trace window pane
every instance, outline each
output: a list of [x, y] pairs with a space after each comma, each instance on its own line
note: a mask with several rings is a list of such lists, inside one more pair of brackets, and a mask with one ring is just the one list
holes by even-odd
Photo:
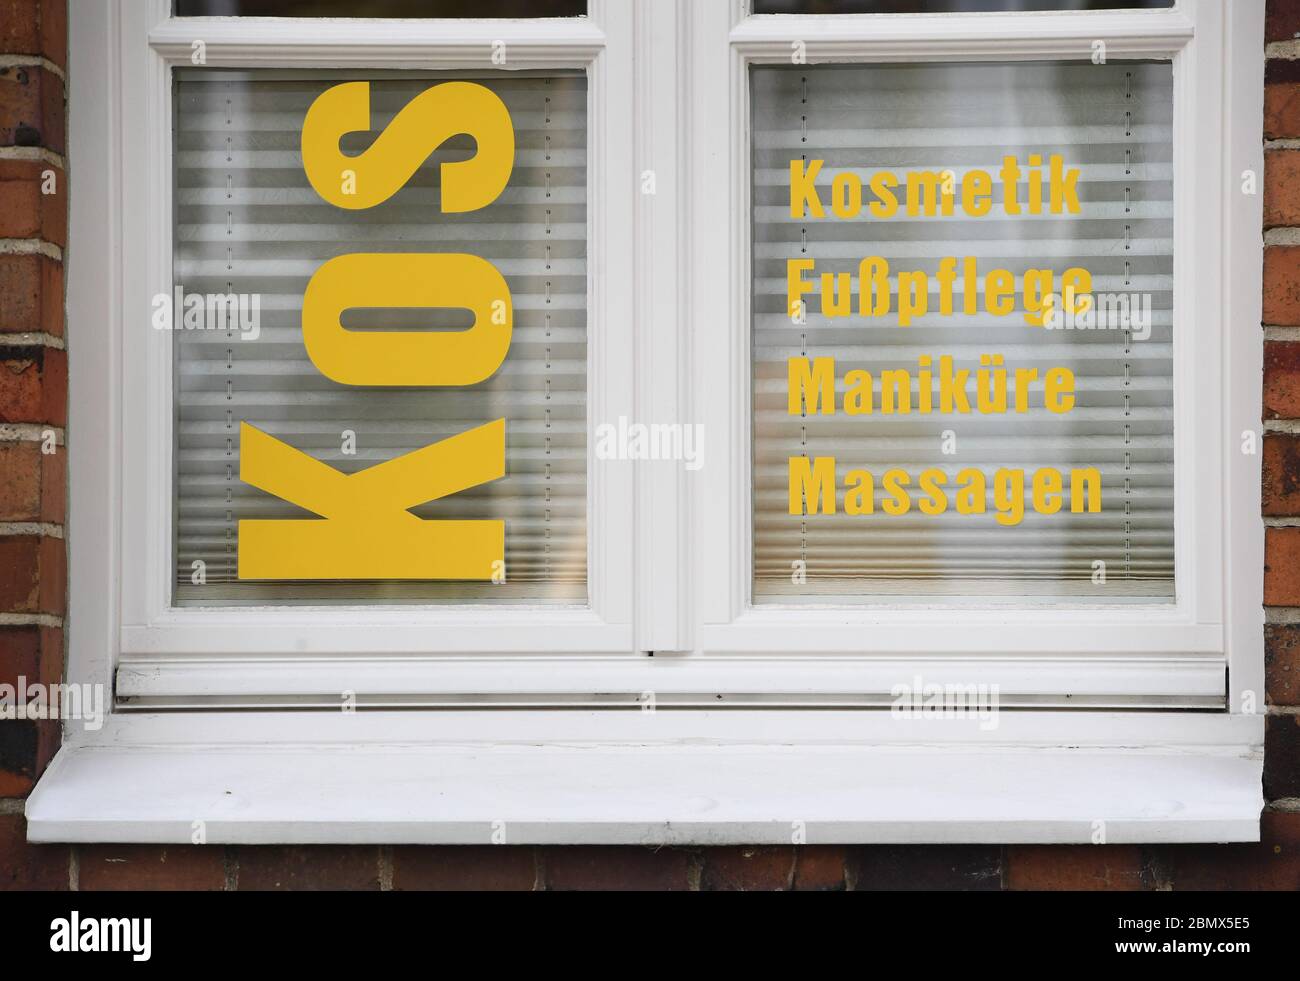
[[[177, 80], [175, 289], [184, 295], [231, 294], [259, 302], [260, 330], [198, 329], [174, 331], [176, 387], [176, 601], [180, 603], [386, 601], [586, 600], [586, 79], [583, 74], [510, 72], [459, 78], [484, 86], [505, 102], [515, 134], [515, 161], [505, 191], [480, 211], [441, 213], [442, 166], [476, 156], [474, 138], [464, 134], [444, 141], [391, 199], [357, 211], [328, 204], [306, 178], [301, 147], [304, 117], [317, 96], [346, 80], [369, 79], [373, 131], [344, 135], [340, 147], [348, 155], [360, 154], [413, 98], [450, 77], [396, 72], [344, 77], [313, 72], [185, 70]], [[506, 476], [439, 499], [432, 489], [411, 508], [420, 519], [505, 521], [505, 582], [377, 581], [240, 581], [241, 520], [313, 518], [315, 514], [241, 480], [241, 423], [245, 423], [345, 474], [359, 472], [504, 418]], [[327, 260], [355, 253], [462, 254], [488, 259], [508, 284], [514, 323], [504, 364], [486, 381], [464, 387], [373, 387], [337, 383], [324, 376], [303, 345], [302, 310], [307, 284]], [[348, 334], [374, 330], [465, 330], [475, 323], [473, 312], [430, 304], [428, 309], [347, 309], [340, 320]], [[439, 483], [439, 466], [413, 488]]]
[[[884, 595], [1046, 595], [1096, 602], [1173, 596], [1172, 70], [1168, 63], [768, 67], [753, 69], [753, 249], [754, 595], [759, 602], [804, 597], [859, 598]], [[1107, 300], [1107, 329], [1087, 329], [1087, 317], [1035, 327], [1028, 321], [1040, 293], [1064, 293], [1064, 274], [1073, 268], [1089, 272], [1098, 320], [1106, 293], [1133, 306], [1126, 321]], [[998, 412], [996, 390], [983, 412], [977, 398], [981, 360], [1006, 369], [1009, 409]], [[1078, 169], [1076, 214], [1062, 182], [1060, 214], [1051, 213], [1049, 169], [1059, 155], [1062, 178]], [[1074, 403], [1049, 401], [1044, 382], [1055, 368], [1073, 373]], [[968, 179], [975, 202], [980, 188], [971, 172], [985, 175], [989, 213], [971, 215], [963, 204]], [[1035, 510], [1032, 481], [1046, 469], [1061, 474], [1064, 493], [1052, 496], [1052, 475], [1043, 476], [1043, 507]], [[817, 513], [825, 467], [834, 467], [833, 513]], [[814, 194], [826, 216], [818, 219], [800, 177], [820, 159]], [[909, 215], [906, 190], [929, 179], [932, 196]], [[920, 484], [929, 469], [941, 474], [945, 507]], [[1042, 213], [1030, 214], [1030, 173], [1042, 176]], [[835, 384], [832, 415], [818, 399], [824, 373]], [[883, 478], [897, 469], [911, 482], [897, 496]], [[1018, 368], [1027, 370], [1024, 412], [1013, 389]], [[901, 312], [899, 275], [908, 275], [909, 326]], [[789, 284], [795, 276], [809, 285], [800, 312]], [[1008, 294], [1010, 309], [990, 302], [990, 281]], [[886, 171], [898, 180], [877, 193], [871, 180]], [[948, 215], [939, 200], [947, 181], [954, 197]], [[964, 370], [969, 412], [955, 393]], [[1088, 511], [1095, 484], [1101, 487], [1099, 511]], [[1022, 172], [1001, 176], [1009, 156]], [[1017, 515], [1018, 478], [1023, 485], [1023, 516]], [[943, 357], [954, 371], [945, 387]], [[885, 193], [900, 202], [891, 216]], [[1137, 317], [1149, 301], [1146, 328]]]
[[757, 14], [838, 14], [907, 13], [998, 12], [1039, 11], [1082, 11], [1091, 10], [1169, 8], [1173, 6], [1173, 0], [753, 0], [753, 12]]
[[355, 18], [527, 18], [584, 16], [587, 12], [587, 0], [175, 0], [176, 16], [350, 17]]

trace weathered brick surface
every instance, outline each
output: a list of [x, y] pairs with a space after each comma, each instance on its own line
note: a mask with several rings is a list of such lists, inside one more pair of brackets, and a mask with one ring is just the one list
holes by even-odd
[[1267, 42], [1291, 40], [1300, 35], [1300, 4], [1293, 0], [1269, 0], [1266, 7], [1266, 17], [1265, 38]]
[[0, 611], [12, 613], [62, 615], [65, 604], [66, 574], [65, 542], [61, 539], [40, 535], [25, 535], [0, 539]]
[[29, 793], [35, 782], [39, 757], [39, 722], [31, 720], [7, 720], [0, 723], [0, 797], [23, 797]]
[[1005, 857], [1005, 888], [1013, 890], [1038, 891], [1056, 889], [1091, 891], [1136, 891], [1150, 887], [1149, 877], [1145, 874], [1142, 849], [1137, 846], [1097, 845], [1016, 845], [1008, 848]]
[[0, 146], [44, 147], [62, 155], [65, 150], [65, 95], [64, 80], [40, 65], [0, 67]]
[[1300, 149], [1277, 149], [1268, 151], [1265, 155], [1264, 227], [1290, 226], [1300, 225]]
[[588, 890], [619, 891], [675, 891], [689, 889], [692, 857], [689, 851], [669, 848], [655, 849], [629, 846], [607, 847], [574, 846], [545, 849], [544, 861], [547, 889], [559, 891]]
[[1284, 59], [1271, 59], [1266, 67], [1264, 136], [1270, 139], [1295, 138], [1300, 136], [1300, 62]]
[[1270, 624], [1265, 627], [1265, 665], [1267, 702], [1272, 705], [1291, 706], [1300, 705], [1300, 625], [1286, 624]]
[[378, 848], [370, 846], [261, 846], [239, 848], [237, 852], [238, 870], [238, 890], [245, 891], [333, 890], [346, 891], [376, 890], [380, 888]]
[[809, 845], [796, 848], [796, 856], [793, 887], [795, 891], [843, 891], [846, 887], [845, 871], [848, 849], [842, 846], [819, 846]]
[[57, 627], [30, 625], [0, 627], [0, 684], [17, 685], [19, 678], [25, 678], [30, 683], [38, 682], [45, 684], [57, 682], [62, 676], [63, 642], [62, 628]]
[[1271, 341], [1265, 343], [1263, 400], [1264, 404], [1264, 418], [1269, 419], [1291, 419], [1300, 418], [1300, 343]]
[[795, 850], [793, 846], [766, 846], [762, 847], [731, 847], [710, 849], [704, 852], [701, 876], [701, 888], [707, 891], [783, 891], [793, 888], [795, 877]]
[[0, 891], [23, 890], [61, 891], [69, 889], [69, 848], [61, 845], [35, 845], [27, 842], [26, 824], [22, 814], [0, 814]]
[[11, 160], [0, 159], [0, 238], [37, 239], [63, 247], [66, 243], [67, 217], [67, 199], [64, 173], [61, 169], [43, 161]]
[[64, 281], [62, 264], [48, 256], [34, 253], [24, 254], [0, 255], [0, 334], [40, 332], [61, 338], [64, 331], [63, 303]]
[[397, 847], [392, 851], [393, 889], [401, 891], [530, 891], [536, 889], [538, 868], [536, 852], [533, 848], [506, 846], [471, 846], [439, 848], [417, 847]]
[[1300, 514], [1300, 436], [1292, 434], [1270, 433], [1265, 436], [1263, 443], [1262, 470], [1263, 474], [1263, 514], [1271, 516], [1292, 516]]
[[1268, 527], [1265, 534], [1265, 556], [1264, 601], [1267, 606], [1300, 606], [1300, 527]]
[[848, 865], [853, 888], [858, 891], [904, 891], [927, 890], [994, 891], [1002, 886], [1002, 849], [994, 846], [942, 845], [928, 846], [870, 845], [851, 850]]
[[78, 888], [84, 891], [176, 890], [206, 891], [223, 890], [226, 885], [225, 851], [221, 847], [186, 845], [85, 845], [79, 847]]
[[1266, 324], [1282, 326], [1300, 326], [1300, 246], [1270, 246], [1265, 249], [1264, 260], [1263, 319]]
[[1288, 798], [1300, 798], [1300, 715], [1271, 715], [1266, 718], [1265, 737], [1265, 753], [1263, 779], [1265, 799], [1270, 801]]
[[12, 348], [0, 348], [0, 422], [17, 423], [44, 423], [61, 428], [66, 420], [67, 384], [67, 359], [64, 351], [41, 346], [27, 346]]
[[62, 67], [67, 57], [68, 8], [66, 0], [0, 0], [0, 53], [42, 56]]
[[0, 442], [0, 522], [42, 522], [62, 524], [66, 500], [66, 474], [65, 457], [62, 447], [49, 454], [43, 453], [41, 443], [29, 441]]
[[1154, 877], [1160, 888], [1170, 888], [1175, 890], [1300, 891], [1300, 814], [1266, 811], [1261, 817], [1261, 839], [1260, 843], [1145, 846], [1145, 851]]

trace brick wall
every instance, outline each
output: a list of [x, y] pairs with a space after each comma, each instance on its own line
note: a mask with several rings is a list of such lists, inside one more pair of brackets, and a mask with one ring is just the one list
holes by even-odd
[[[54, 724], [0, 721], [0, 889], [496, 889], [832, 890], [847, 889], [1300, 889], [1300, 40], [1300, 0], [1269, 0], [1266, 91], [1265, 260], [1264, 510], [1267, 526], [1266, 585], [1267, 733], [1262, 841], [1258, 845], [1116, 846], [909, 846], [708, 848], [334, 847], [37, 846], [26, 844], [21, 802], [58, 745]], [[65, 122], [66, 0], [0, 0], [0, 683], [24, 676], [57, 681], [63, 662], [65, 464], [62, 446], [67, 397], [63, 315], [62, 250], [66, 243]], [[55, 194], [41, 193], [52, 170]]]

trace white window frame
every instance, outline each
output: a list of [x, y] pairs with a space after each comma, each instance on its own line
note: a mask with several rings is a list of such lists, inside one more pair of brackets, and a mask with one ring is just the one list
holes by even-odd
[[[76, 9], [72, 27], [72, 243], [69, 252], [71, 575], [69, 679], [126, 695], [101, 730], [68, 721], [64, 748], [27, 804], [34, 840], [190, 841], [193, 821], [204, 820], [208, 841], [490, 842], [494, 822], [507, 821], [511, 842], [790, 842], [792, 822], [814, 841], [1095, 841], [1100, 821], [1108, 841], [1257, 839], [1263, 730], [1262, 581], [1259, 458], [1240, 454], [1241, 433], [1260, 430], [1260, 199], [1233, 195], [1242, 170], [1262, 171], [1262, 1], [1182, 0], [1172, 10], [1030, 15], [748, 16], [744, 0], [593, 0], [586, 21], [335, 22], [169, 18], [166, 0], [113, 0]], [[170, 555], [170, 338], [123, 325], [148, 323], [148, 298], [171, 279], [169, 65], [186, 63], [201, 38], [209, 66], [480, 67], [493, 40], [504, 40], [516, 67], [588, 67], [591, 81], [591, 419], [704, 423], [709, 463], [696, 475], [663, 464], [590, 467], [591, 609], [172, 610], [166, 604]], [[1177, 602], [1168, 608], [981, 607], [813, 609], [750, 606], [748, 65], [787, 60], [797, 38], [813, 62], [1086, 58], [1099, 38], [1113, 58], [1175, 59]], [[974, 719], [938, 724], [863, 709], [919, 668], [946, 681], [998, 683], [1020, 706], [987, 732]], [[457, 712], [285, 712], [349, 690], [376, 695], [378, 708], [456, 706]], [[1227, 711], [1160, 712], [1170, 706], [1201, 706], [1226, 693]], [[611, 703], [682, 711], [594, 711]], [[655, 170], [657, 194], [639, 193], [643, 171]], [[259, 712], [157, 710], [201, 706]]]
[[[204, 42], [205, 67], [359, 67], [481, 70], [491, 64], [492, 43], [503, 40], [509, 68], [586, 70], [590, 75], [590, 289], [589, 412], [601, 419], [634, 414], [631, 337], [615, 304], [631, 287], [631, 265], [619, 246], [619, 230], [631, 222], [633, 196], [612, 186], [629, 151], [630, 129], [616, 107], [628, 94], [627, 56], [616, 55], [632, 26], [624, 11], [595, 4], [592, 18], [533, 21], [312, 21], [251, 18], [173, 18], [166, 0], [115, 6], [120, 42], [121, 125], [146, 139], [116, 141], [123, 171], [144, 178], [121, 186], [120, 269], [102, 272], [122, 282], [102, 356], [120, 369], [121, 386], [115, 415], [121, 422], [100, 449], [120, 460], [120, 502], [105, 524], [120, 521], [120, 538], [88, 553], [109, 560], [106, 580], [120, 583], [119, 612], [109, 609], [108, 635], [116, 631], [126, 690], [135, 674], [148, 677], [159, 660], [185, 658], [186, 678], [205, 668], [213, 676], [199, 687], [216, 691], [229, 671], [219, 655], [240, 654], [269, 674], [283, 675], [284, 659], [308, 653], [333, 663], [376, 655], [471, 655], [483, 661], [495, 655], [586, 653], [626, 654], [631, 651], [631, 513], [619, 503], [633, 496], [630, 467], [588, 467], [589, 602], [583, 608], [536, 605], [411, 607], [285, 607], [175, 608], [171, 604], [173, 497], [172, 455], [173, 339], [169, 333], [124, 328], [139, 323], [149, 298], [172, 283], [171, 70], [192, 64], [194, 41]], [[295, 661], [287, 673], [312, 674], [326, 691], [352, 690], [353, 669], [310, 671]], [[119, 466], [106, 459], [91, 466]]]
[[[702, 114], [729, 114], [732, 167], [699, 168], [707, 183], [700, 196], [697, 254], [731, 256], [729, 288], [704, 297], [697, 323], [728, 323], [731, 333], [695, 331], [705, 349], [694, 359], [698, 413], [731, 454], [726, 466], [703, 470], [697, 530], [706, 544], [697, 551], [699, 647], [716, 652], [852, 656], [865, 648], [906, 660], [948, 651], [952, 670], [1001, 686], [1003, 693], [1141, 696], [1153, 680], [1184, 672], [1183, 696], [1223, 696], [1224, 661], [1243, 655], [1232, 667], [1234, 703], [1245, 690], [1261, 691], [1259, 673], [1251, 669], [1262, 641], [1232, 626], [1259, 627], [1262, 532], [1229, 525], [1225, 518], [1259, 515], [1255, 462], [1240, 453], [1240, 434], [1259, 429], [1254, 362], [1260, 356], [1257, 336], [1224, 326], [1241, 324], [1254, 280], [1240, 279], [1230, 307], [1224, 265], [1259, 237], [1220, 244], [1228, 209], [1229, 169], [1212, 149], [1228, 141], [1223, 79], [1231, 40], [1220, 4], [1184, 0], [1175, 9], [1105, 13], [984, 15], [749, 17], [735, 4], [728, 23], [712, 5], [699, 10], [710, 51], [730, 42], [730, 63], [700, 58]], [[886, 602], [870, 606], [751, 604], [750, 397], [747, 372], [716, 373], [713, 365], [749, 365], [750, 332], [748, 68], [753, 64], [791, 64], [792, 43], [805, 42], [808, 63], [1089, 59], [1095, 39], [1104, 41], [1109, 59], [1173, 59], [1174, 67], [1175, 305], [1178, 321], [1174, 373], [1176, 603], [1127, 606], [1057, 602], [942, 601], [928, 609]], [[1047, 655], [1047, 659], [1007, 670], [1007, 660]], [[1229, 145], [1253, 150], [1244, 138]]]

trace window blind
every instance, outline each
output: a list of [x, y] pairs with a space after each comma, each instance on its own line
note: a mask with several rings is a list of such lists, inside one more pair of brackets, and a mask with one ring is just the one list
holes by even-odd
[[[1174, 591], [1172, 72], [1168, 63], [1108, 63], [757, 67], [752, 70], [753, 290], [753, 591], [756, 602], [867, 601], [879, 596], [1038, 596], [1106, 603], [1171, 599]], [[844, 371], [910, 370], [916, 402], [918, 357], [951, 355], [961, 368], [976, 368], [980, 354], [1001, 354], [1007, 366], [1070, 368], [1076, 377], [1076, 406], [1062, 415], [1043, 408], [1041, 372], [1027, 414], [951, 414], [789, 414], [788, 359], [834, 356], [837, 400], [844, 395]], [[940, 314], [932, 292], [928, 313], [902, 328], [898, 314], [862, 316], [855, 298], [850, 317], [825, 317], [817, 294], [809, 295], [803, 324], [787, 308], [787, 259], [815, 258], [817, 272], [853, 273], [869, 255], [887, 258], [895, 296], [898, 270], [924, 270], [934, 292], [941, 257], [975, 256], [981, 271], [1002, 267], [1016, 274], [1016, 314]], [[997, 185], [989, 215], [871, 216], [870, 174], [951, 170], [958, 182], [973, 167], [997, 174], [1005, 156], [1058, 155], [1080, 171], [1078, 214], [1004, 215]], [[1057, 277], [1070, 266], [1091, 271], [1094, 291], [1150, 295], [1151, 330], [1049, 330], [1025, 325], [1022, 286], [1026, 269], [1053, 268]], [[1103, 476], [1100, 513], [1027, 513], [1014, 528], [997, 523], [992, 480], [998, 469], [1094, 468]], [[895, 466], [912, 474], [935, 467], [951, 481], [965, 468], [979, 468], [989, 479], [988, 514], [883, 514], [880, 472]], [[876, 473], [874, 514], [789, 514], [790, 459], [834, 456], [840, 480], [851, 466]], [[864, 180], [862, 215], [852, 219], [790, 215], [791, 161], [826, 160], [816, 182], [828, 202], [832, 176], [849, 170]]]
[[[308, 108], [324, 90], [343, 81], [371, 81], [372, 132], [343, 137], [342, 151], [359, 154], [413, 97], [450, 76], [432, 74], [186, 70], [177, 73], [175, 100], [175, 288], [183, 293], [253, 295], [260, 301], [260, 330], [175, 330], [175, 603], [182, 605], [548, 601], [580, 604], [586, 600], [586, 325], [587, 321], [586, 80], [580, 73], [455, 75], [486, 86], [503, 99], [515, 128], [516, 158], [509, 184], [494, 204], [473, 213], [443, 215], [439, 208], [440, 163], [468, 159], [476, 152], [470, 136], [453, 137], [436, 150], [400, 192], [374, 208], [349, 212], [329, 205], [313, 190], [302, 167], [301, 130]], [[501, 418], [506, 420], [506, 477], [412, 510], [431, 519], [505, 519], [505, 584], [454, 582], [241, 582], [237, 576], [240, 519], [310, 518], [314, 515], [240, 481], [239, 423], [246, 422], [344, 473], [354, 473]], [[515, 313], [511, 345], [504, 364], [488, 381], [464, 389], [350, 387], [328, 380], [307, 357], [301, 327], [302, 297], [313, 272], [336, 255], [387, 252], [465, 253], [486, 258], [506, 277]], [[348, 310], [341, 322], [346, 329], [465, 329], [473, 322], [467, 310]]]

